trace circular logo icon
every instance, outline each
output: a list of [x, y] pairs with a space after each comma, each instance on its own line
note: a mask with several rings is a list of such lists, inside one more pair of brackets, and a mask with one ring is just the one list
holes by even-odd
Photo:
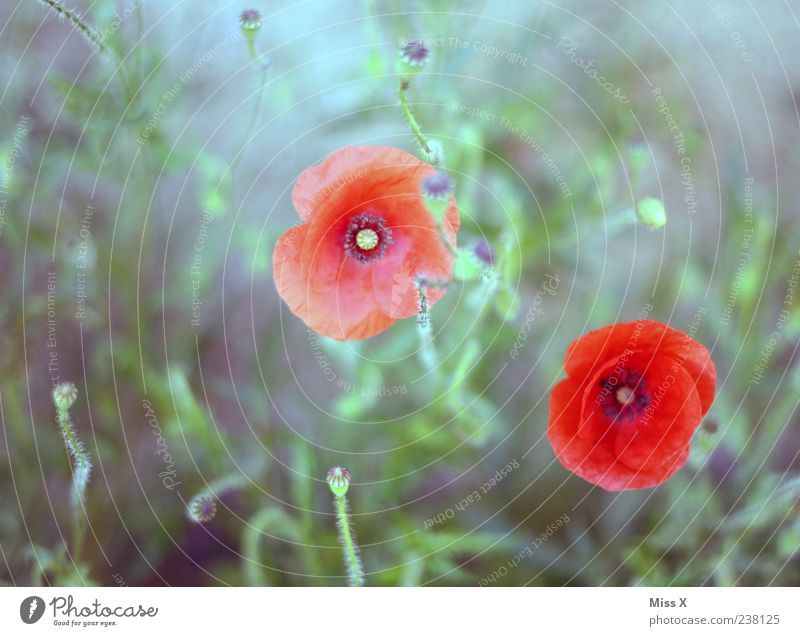
[[23, 622], [27, 624], [33, 624], [40, 620], [44, 613], [45, 609], [45, 602], [41, 597], [35, 596], [30, 596], [22, 601], [20, 608], [20, 616]]

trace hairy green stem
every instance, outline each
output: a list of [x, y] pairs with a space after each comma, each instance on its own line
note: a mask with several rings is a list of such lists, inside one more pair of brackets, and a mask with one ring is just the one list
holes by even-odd
[[337, 515], [337, 523], [339, 531], [339, 537], [343, 552], [344, 559], [347, 567], [349, 585], [355, 587], [359, 587], [364, 585], [364, 573], [359, 554], [359, 552], [350, 523], [348, 515], [348, 505], [346, 496], [342, 495], [334, 498]]
[[255, 43], [255, 34], [251, 34], [246, 37], [248, 52], [251, 60], [259, 66], [260, 70], [260, 83], [256, 100], [256, 104], [251, 116], [249, 123], [246, 127], [241, 150], [234, 159], [229, 170], [231, 175], [234, 191], [236, 186], [235, 178], [238, 167], [243, 157], [245, 148], [251, 138], [256, 125], [260, 117], [267, 86], [271, 77], [272, 65], [271, 60], [261, 61], [261, 56], [258, 52]]
[[107, 48], [105, 44], [99, 37], [96, 31], [85, 21], [73, 11], [65, 7], [62, 3], [55, 0], [38, 0], [43, 4], [49, 7], [61, 17], [69, 21], [78, 29], [91, 45], [101, 52], [106, 52]]
[[419, 356], [426, 369], [433, 371], [438, 363], [438, 357], [435, 345], [433, 341], [433, 332], [430, 305], [427, 294], [427, 287], [437, 287], [433, 283], [434, 281], [417, 280], [416, 282], [419, 299], [419, 308], [417, 320], [420, 341]]
[[400, 101], [403, 113], [421, 147], [426, 153], [430, 153], [431, 151], [426, 139], [408, 104], [407, 97], [407, 91], [411, 84], [406, 80], [401, 80], [399, 91]]
[[73, 515], [73, 531], [72, 556], [75, 562], [79, 562], [86, 531], [85, 496], [92, 468], [91, 460], [76, 432], [72, 423], [68, 409], [57, 408], [57, 416], [61, 433], [67, 450], [73, 461], [73, 487], [71, 497], [71, 504]]
[[75, 12], [65, 6], [57, 0], [39, 0], [39, 2], [52, 10], [59, 16], [69, 21], [80, 32], [90, 45], [103, 55], [115, 65], [125, 89], [128, 93], [128, 98], [136, 93], [128, 77], [121, 58], [115, 50], [105, 44], [98, 34], [97, 30]]

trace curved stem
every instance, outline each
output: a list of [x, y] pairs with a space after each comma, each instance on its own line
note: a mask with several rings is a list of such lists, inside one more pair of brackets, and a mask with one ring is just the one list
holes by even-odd
[[399, 92], [400, 100], [403, 113], [411, 128], [418, 142], [426, 153], [430, 153], [431, 151], [426, 139], [408, 104], [407, 97], [407, 91], [411, 84], [406, 80], [401, 80]]
[[252, 60], [260, 66], [261, 70], [261, 74], [260, 85], [258, 89], [257, 100], [248, 125], [245, 129], [245, 134], [240, 152], [236, 155], [229, 169], [234, 191], [234, 197], [236, 186], [235, 179], [237, 170], [242, 159], [248, 142], [259, 119], [264, 99], [265, 89], [270, 80], [272, 65], [269, 60], [262, 64], [258, 53], [255, 46], [255, 37], [247, 37], [247, 43], [248, 51]]
[[[636, 214], [629, 208], [625, 208], [611, 213], [608, 215], [590, 222], [588, 229], [584, 230], [584, 234], [588, 236], [587, 241], [598, 240], [603, 237], [608, 238], [630, 227], [636, 226]], [[566, 248], [580, 242], [580, 235], [576, 233], [556, 238], [551, 243], [551, 249], [556, 250]]]

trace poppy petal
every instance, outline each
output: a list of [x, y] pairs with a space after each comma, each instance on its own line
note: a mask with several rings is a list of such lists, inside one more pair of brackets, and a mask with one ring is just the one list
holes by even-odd
[[590, 332], [573, 343], [564, 357], [568, 378], [555, 387], [551, 395], [548, 437], [558, 458], [565, 467], [587, 480], [609, 490], [654, 487], [670, 477], [686, 462], [692, 437], [713, 400], [716, 381], [716, 373], [708, 351], [694, 339], [659, 322], [642, 320], [612, 325]]
[[[416, 283], [420, 275], [441, 282], [452, 278], [453, 256], [445, 245], [421, 194], [423, 179], [435, 171], [434, 167], [397, 148], [371, 146], [345, 148], [329, 155], [318, 165], [303, 171], [292, 193], [294, 205], [305, 224], [302, 230], [292, 230], [279, 240], [274, 253], [274, 274], [278, 291], [295, 314], [319, 333], [338, 339], [357, 339], [369, 337], [387, 328], [398, 318], [411, 316], [417, 312], [419, 301]], [[442, 232], [454, 248], [460, 219], [454, 197], [443, 222]], [[376, 242], [368, 248], [356, 242], [366, 228], [372, 231]], [[428, 302], [433, 305], [447, 290], [442, 286], [428, 289]]]
[[326, 203], [333, 199], [339, 199], [344, 191], [351, 191], [363, 188], [365, 181], [377, 178], [391, 182], [392, 176], [401, 175], [410, 168], [430, 173], [435, 169], [406, 152], [398, 148], [383, 146], [364, 146], [360, 147], [346, 147], [329, 154], [319, 165], [308, 168], [301, 173], [292, 191], [292, 200], [297, 213], [304, 222], [309, 222], [322, 210], [329, 209]]
[[273, 276], [278, 293], [293, 313], [301, 317], [308, 315], [308, 295], [307, 274], [303, 271], [302, 262], [299, 258], [307, 231], [307, 226], [301, 225], [290, 229], [279, 238], [273, 252]]
[[[623, 463], [634, 468], [640, 468], [665, 463], [688, 446], [702, 418], [699, 396], [694, 389], [691, 377], [681, 368], [670, 374], [651, 390], [653, 400], [640, 419], [632, 422], [623, 422], [618, 425], [614, 442], [616, 455]], [[655, 377], [657, 371], [648, 377]]]
[[[311, 285], [299, 257], [303, 250], [308, 226], [302, 225], [291, 229], [278, 239], [273, 256], [274, 281], [280, 295], [291, 311], [310, 327], [322, 335], [339, 340], [356, 340], [370, 337], [388, 328], [395, 321], [368, 302], [371, 291], [369, 287], [359, 287], [353, 284], [353, 278], [340, 271], [338, 277], [348, 279], [346, 284], [336, 285], [320, 290]], [[353, 267], [358, 263], [343, 263], [343, 267]]]

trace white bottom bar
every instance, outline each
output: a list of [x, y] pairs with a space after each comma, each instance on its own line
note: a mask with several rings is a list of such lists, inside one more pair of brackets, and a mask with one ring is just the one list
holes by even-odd
[[[2, 634], [80, 633], [147, 634], [195, 633], [248, 634], [275, 634], [279, 628], [302, 634], [344, 633], [349, 636], [381, 634], [437, 633], [498, 634], [506, 628], [515, 635], [553, 633], [612, 633], [616, 636], [671, 633], [799, 635], [797, 589], [787, 588], [416, 588], [399, 589], [377, 588], [352, 589], [338, 588], [6, 588], [0, 590], [0, 622]], [[23, 614], [30, 620], [41, 615], [32, 625], [23, 621]]]

